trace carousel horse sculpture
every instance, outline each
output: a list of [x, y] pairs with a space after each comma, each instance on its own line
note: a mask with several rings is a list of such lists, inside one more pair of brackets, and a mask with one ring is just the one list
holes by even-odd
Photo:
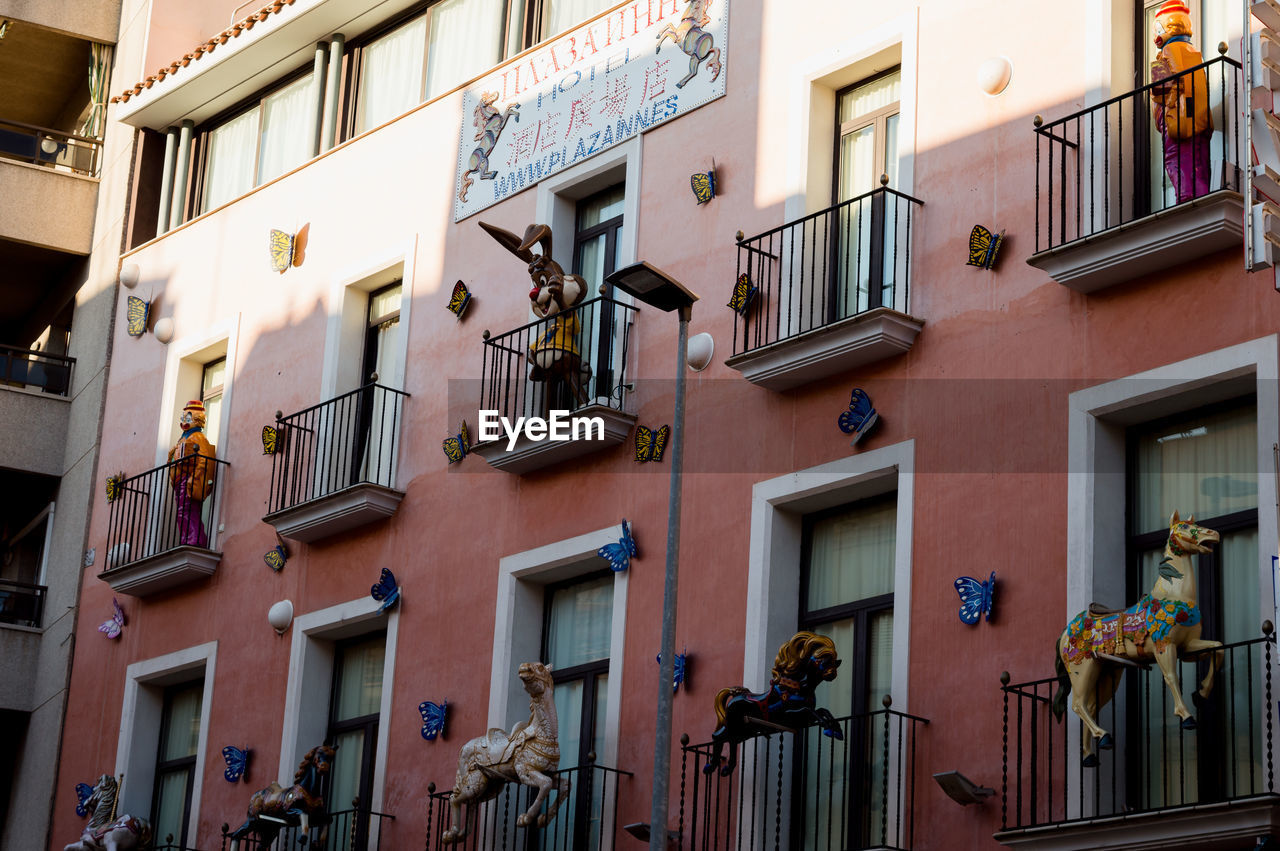
[[1183, 522], [1175, 510], [1171, 518], [1169, 535], [1156, 582], [1149, 593], [1124, 611], [1109, 611], [1094, 604], [1070, 621], [1056, 644], [1055, 665], [1059, 687], [1053, 701], [1053, 710], [1059, 721], [1064, 715], [1068, 688], [1073, 711], [1080, 717], [1089, 735], [1082, 736], [1083, 766], [1094, 767], [1100, 762], [1092, 747], [1096, 738], [1099, 749], [1113, 748], [1113, 737], [1097, 723], [1097, 712], [1113, 698], [1125, 666], [1155, 661], [1173, 698], [1174, 712], [1185, 730], [1195, 729], [1197, 723], [1183, 701], [1176, 666], [1179, 657], [1209, 651], [1208, 671], [1194, 697], [1198, 700], [1210, 696], [1215, 674], [1223, 666], [1222, 642], [1201, 638], [1201, 613], [1197, 603], [1197, 583], [1192, 556], [1208, 551], [1219, 539], [1218, 532], [1195, 524], [1194, 516]]
[[711, 83], [716, 80], [722, 68], [721, 53], [714, 45], [714, 36], [703, 29], [710, 20], [705, 10], [713, 0], [689, 0], [678, 27], [668, 23], [658, 35], [655, 53], [660, 51], [666, 39], [670, 39], [679, 49], [690, 57], [689, 73], [675, 85], [680, 89], [696, 75], [702, 62], [706, 61], [711, 72]]
[[[518, 667], [518, 675], [531, 699], [531, 719], [516, 725], [509, 735], [502, 729], [492, 728], [485, 734], [466, 743], [460, 753], [457, 775], [450, 802], [452, 824], [441, 837], [446, 845], [462, 841], [467, 836], [467, 825], [462, 813], [463, 804], [475, 805], [495, 798], [506, 783], [514, 782], [535, 788], [539, 791], [529, 809], [518, 816], [517, 827], [526, 827], [535, 822], [540, 829], [549, 824], [570, 791], [570, 779], [550, 776], [559, 765], [558, 722], [554, 700], [551, 667], [543, 664], [525, 662]], [[536, 814], [554, 786], [559, 792], [545, 814]]]
[[119, 784], [110, 774], [103, 774], [99, 778], [83, 807], [89, 812], [89, 821], [83, 831], [79, 841], [65, 846], [64, 851], [128, 851], [151, 848], [152, 830], [147, 820], [126, 815], [116, 818]]
[[322, 793], [322, 779], [329, 773], [337, 746], [320, 745], [307, 752], [295, 773], [293, 786], [286, 788], [274, 781], [269, 786], [255, 792], [251, 798], [246, 821], [229, 834], [231, 851], [238, 851], [240, 840], [256, 833], [261, 848], [269, 848], [289, 819], [297, 818], [304, 835], [308, 834], [311, 816], [323, 811], [325, 805]]
[[783, 645], [777, 653], [768, 691], [756, 694], [741, 686], [721, 689], [714, 700], [718, 726], [713, 734], [714, 752], [702, 771], [709, 774], [722, 762], [722, 747], [729, 744], [728, 760], [720, 768], [720, 776], [729, 776], [736, 766], [738, 744], [762, 731], [752, 720], [798, 729], [815, 723], [820, 725], [825, 735], [843, 740], [842, 731], [829, 710], [816, 706], [814, 693], [818, 684], [835, 679], [840, 663], [833, 640], [824, 636], [801, 631]]

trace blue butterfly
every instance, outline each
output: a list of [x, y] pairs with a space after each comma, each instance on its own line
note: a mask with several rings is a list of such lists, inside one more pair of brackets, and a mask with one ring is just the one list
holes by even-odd
[[993, 570], [988, 581], [981, 582], [971, 577], [958, 577], [954, 584], [961, 600], [961, 606], [959, 610], [959, 617], [965, 624], [972, 625], [976, 624], [984, 613], [989, 623], [992, 614], [995, 585], [995, 574]]
[[246, 774], [249, 757], [251, 752], [248, 748], [242, 749], [231, 746], [226, 746], [221, 751], [227, 766], [224, 772], [224, 777], [228, 782], [235, 783], [240, 781]]
[[838, 418], [838, 427], [846, 434], [853, 434], [851, 445], [856, 445], [860, 438], [869, 431], [878, 421], [878, 413], [872, 406], [869, 398], [865, 392], [860, 389], [853, 389], [848, 410], [841, 413]]
[[429, 701], [425, 701], [419, 704], [419, 709], [423, 722], [421, 733], [423, 740], [434, 741], [438, 736], [443, 735], [448, 705], [447, 700], [439, 704]]
[[612, 570], [618, 572], [629, 569], [630, 559], [638, 556], [638, 550], [629, 525], [625, 519], [621, 522], [623, 534], [618, 543], [610, 543], [598, 549], [597, 554], [608, 561]]
[[379, 582], [371, 587], [371, 595], [375, 601], [383, 601], [379, 609], [379, 613], [385, 612], [396, 604], [400, 596], [400, 589], [392, 572], [386, 568], [382, 568]]
[[[673, 692], [678, 691], [680, 685], [684, 683], [686, 678], [687, 662], [687, 652], [675, 654], [674, 660], [673, 677]], [[661, 654], [658, 654], [657, 660], [661, 665]]]
[[85, 783], [77, 783], [75, 787], [77, 802], [75, 810], [77, 815], [82, 818], [88, 816], [88, 811], [86, 804], [93, 792], [93, 787]]

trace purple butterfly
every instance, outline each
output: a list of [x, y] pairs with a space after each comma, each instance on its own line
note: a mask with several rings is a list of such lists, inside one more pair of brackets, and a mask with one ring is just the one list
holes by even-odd
[[113, 596], [113, 613], [111, 618], [99, 625], [98, 630], [106, 635], [108, 639], [115, 639], [120, 636], [122, 629], [126, 622], [125, 615], [119, 604], [117, 599]]

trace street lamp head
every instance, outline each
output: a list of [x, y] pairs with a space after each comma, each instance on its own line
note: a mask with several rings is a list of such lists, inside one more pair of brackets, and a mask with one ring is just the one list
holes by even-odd
[[645, 261], [640, 261], [617, 270], [605, 278], [609, 284], [627, 293], [643, 303], [667, 312], [691, 306], [699, 297], [670, 276]]

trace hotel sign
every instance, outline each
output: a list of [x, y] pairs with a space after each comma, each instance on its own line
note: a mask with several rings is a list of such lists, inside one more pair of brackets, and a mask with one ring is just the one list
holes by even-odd
[[517, 193], [539, 181], [664, 122], [678, 117], [725, 94], [729, 0], [634, 0], [575, 29], [477, 81], [463, 93], [463, 122], [458, 155], [458, 176], [454, 196], [454, 221], [458, 221]]

